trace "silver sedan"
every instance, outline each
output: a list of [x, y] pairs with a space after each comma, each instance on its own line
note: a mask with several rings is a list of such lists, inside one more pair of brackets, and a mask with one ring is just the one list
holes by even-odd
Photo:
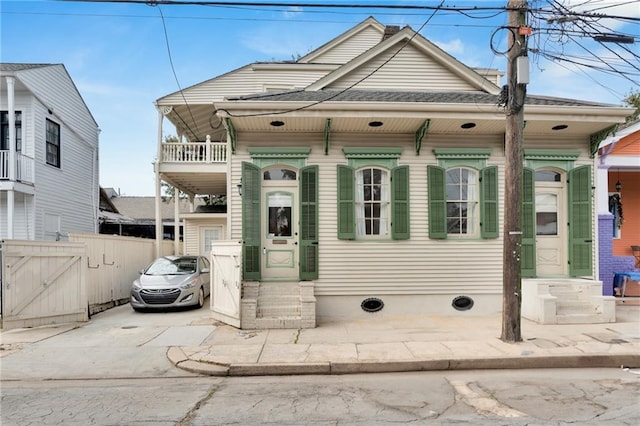
[[205, 299], [210, 293], [209, 273], [210, 267], [208, 259], [202, 256], [166, 256], [157, 259], [146, 268], [140, 272], [140, 277], [133, 282], [130, 301], [132, 308], [137, 311], [149, 308], [161, 308], [195, 306], [202, 307]]

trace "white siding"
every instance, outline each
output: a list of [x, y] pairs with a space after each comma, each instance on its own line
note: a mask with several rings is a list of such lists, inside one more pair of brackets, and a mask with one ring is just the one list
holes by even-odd
[[97, 125], [74, 84], [62, 65], [55, 65], [46, 67], [36, 68], [19, 72], [19, 79], [24, 82], [46, 108], [52, 110], [52, 117], [59, 121], [64, 121], [69, 128], [76, 132], [84, 142], [97, 147], [98, 141]]
[[[14, 234], [16, 238], [34, 239], [39, 240], [56, 238], [45, 234], [44, 223], [46, 214], [60, 217], [60, 231], [64, 235], [70, 232], [97, 232], [98, 190], [98, 127], [72, 81], [62, 65], [54, 65], [17, 72], [17, 76], [31, 91], [16, 91], [15, 96], [16, 110], [22, 111], [22, 153], [34, 158], [34, 196], [21, 195], [16, 197], [16, 207], [14, 215]], [[46, 145], [45, 140], [46, 118], [60, 125], [60, 169], [46, 164]], [[3, 229], [6, 233], [6, 217], [5, 213]]]
[[184, 218], [184, 255], [204, 255], [205, 253], [200, 253], [201, 241], [201, 236], [203, 228], [221, 227], [220, 239], [225, 239], [226, 231], [226, 224], [227, 220], [226, 217], [220, 217]]
[[46, 107], [38, 104], [34, 110], [35, 134], [35, 191], [36, 205], [35, 210], [36, 232], [36, 239], [46, 239], [44, 232], [44, 213], [61, 216], [61, 233], [65, 235], [70, 232], [96, 232], [98, 200], [97, 161], [94, 157], [94, 149], [83, 142], [63, 123], [52, 118], [54, 122], [60, 123], [60, 156], [61, 168], [46, 164], [45, 121], [49, 116]]
[[[250, 65], [215, 78], [184, 90], [184, 95], [189, 103], [209, 103], [223, 100], [225, 96], [235, 96], [252, 94], [264, 92], [267, 87], [280, 87], [286, 90], [305, 87], [327, 74], [330, 70], [325, 67], [318, 67], [301, 65], [301, 71], [292, 71], [290, 65], [280, 71], [277, 67], [270, 69], [260, 69], [254, 70]], [[176, 93], [160, 99], [162, 105], [181, 104], [185, 103], [182, 94]]]
[[[322, 135], [286, 134], [278, 136], [277, 147], [310, 145], [312, 150], [307, 163], [319, 165], [319, 279], [315, 281], [315, 294], [319, 296], [440, 294], [497, 295], [502, 294], [502, 225], [498, 239], [461, 239], [433, 240], [428, 238], [427, 183], [427, 165], [437, 165], [432, 149], [438, 147], [479, 147], [493, 149], [487, 165], [498, 165], [500, 182], [504, 182], [503, 135], [466, 137], [460, 136], [429, 135], [423, 144], [421, 154], [416, 156], [414, 135], [374, 135], [332, 134], [329, 155], [324, 156]], [[402, 147], [403, 153], [397, 165], [410, 165], [411, 193], [411, 239], [402, 241], [345, 241], [337, 239], [336, 206], [336, 164], [348, 164], [342, 152], [343, 146]], [[230, 182], [239, 182], [241, 161], [251, 161], [245, 146], [276, 146], [276, 140], [265, 139], [268, 135], [242, 133], [238, 135], [241, 146], [233, 160]], [[241, 240], [241, 209], [239, 197], [233, 192], [229, 211], [232, 216], [232, 239]], [[578, 149], [577, 141], [561, 145], [556, 141], [550, 141], [548, 146], [557, 149]], [[500, 201], [499, 215], [503, 215], [504, 187], [499, 188]], [[589, 164], [588, 154], [584, 150], [578, 164]], [[531, 146], [540, 147], [542, 141], [530, 141]]]
[[[356, 88], [361, 89], [410, 90], [435, 90], [476, 91], [476, 88], [444, 66], [427, 56], [422, 52], [411, 46], [402, 44], [395, 45], [354, 71], [332, 83], [329, 87], [341, 89], [349, 87], [364, 78], [364, 81], [357, 84]], [[401, 51], [386, 64], [384, 63], [396, 53], [401, 46], [404, 46]], [[382, 69], [375, 70], [382, 65]]]
[[344, 64], [348, 62], [376, 45], [382, 41], [382, 35], [380, 31], [372, 27], [367, 27], [361, 31], [324, 53], [313, 59], [313, 63]]

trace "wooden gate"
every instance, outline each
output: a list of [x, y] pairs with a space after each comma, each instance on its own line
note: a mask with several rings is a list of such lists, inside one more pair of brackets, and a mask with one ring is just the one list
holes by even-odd
[[241, 326], [240, 310], [241, 298], [241, 269], [242, 261], [241, 257], [242, 249], [242, 245], [237, 241], [222, 241], [218, 240], [213, 242], [211, 253], [211, 261], [213, 268], [211, 275], [211, 308], [213, 312], [213, 317], [218, 320], [238, 328]]
[[85, 244], [79, 243], [7, 240], [2, 242], [2, 312], [4, 329], [28, 327], [83, 321], [88, 321], [86, 281], [87, 260]]

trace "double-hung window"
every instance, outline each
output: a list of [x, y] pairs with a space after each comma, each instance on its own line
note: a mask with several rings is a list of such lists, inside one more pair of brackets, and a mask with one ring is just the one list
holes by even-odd
[[356, 197], [355, 201], [356, 213], [356, 233], [357, 237], [378, 235], [385, 236], [389, 235], [389, 206], [390, 202], [389, 179], [389, 172], [385, 169], [374, 167], [366, 167], [356, 172]]
[[[0, 150], [9, 150], [9, 116], [8, 111], [0, 111]], [[21, 153], [22, 131], [22, 118], [21, 111], [15, 111], [15, 125], [16, 151]]]
[[478, 180], [477, 171], [463, 167], [456, 167], [446, 170], [446, 193], [447, 223], [447, 235], [464, 235], [477, 236], [479, 224], [479, 211], [478, 207], [479, 201]]
[[60, 158], [60, 125], [48, 119], [46, 121], [46, 163], [53, 166], [60, 168], [61, 167]]
[[337, 166], [338, 224], [338, 238], [347, 240], [362, 239], [409, 239], [409, 166], [397, 166], [396, 162], [402, 152], [399, 148], [346, 148], [342, 149], [350, 164]]
[[486, 166], [486, 160], [490, 154], [490, 149], [434, 149], [439, 166], [428, 166], [428, 186], [429, 234], [430, 238], [443, 239], [455, 237], [468, 238], [497, 238], [499, 222], [498, 215], [498, 178], [496, 166]]

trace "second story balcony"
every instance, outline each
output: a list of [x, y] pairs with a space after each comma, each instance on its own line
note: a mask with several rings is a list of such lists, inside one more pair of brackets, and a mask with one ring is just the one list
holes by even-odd
[[[16, 151], [15, 158], [15, 181], [31, 184], [34, 183], [34, 159]], [[11, 180], [11, 174], [9, 156], [9, 150], [0, 150], [0, 180]]]
[[226, 195], [227, 163], [229, 151], [227, 142], [211, 142], [209, 138], [204, 142], [192, 142], [162, 143], [160, 149], [160, 155], [158, 167], [163, 180], [189, 193], [209, 195]]

